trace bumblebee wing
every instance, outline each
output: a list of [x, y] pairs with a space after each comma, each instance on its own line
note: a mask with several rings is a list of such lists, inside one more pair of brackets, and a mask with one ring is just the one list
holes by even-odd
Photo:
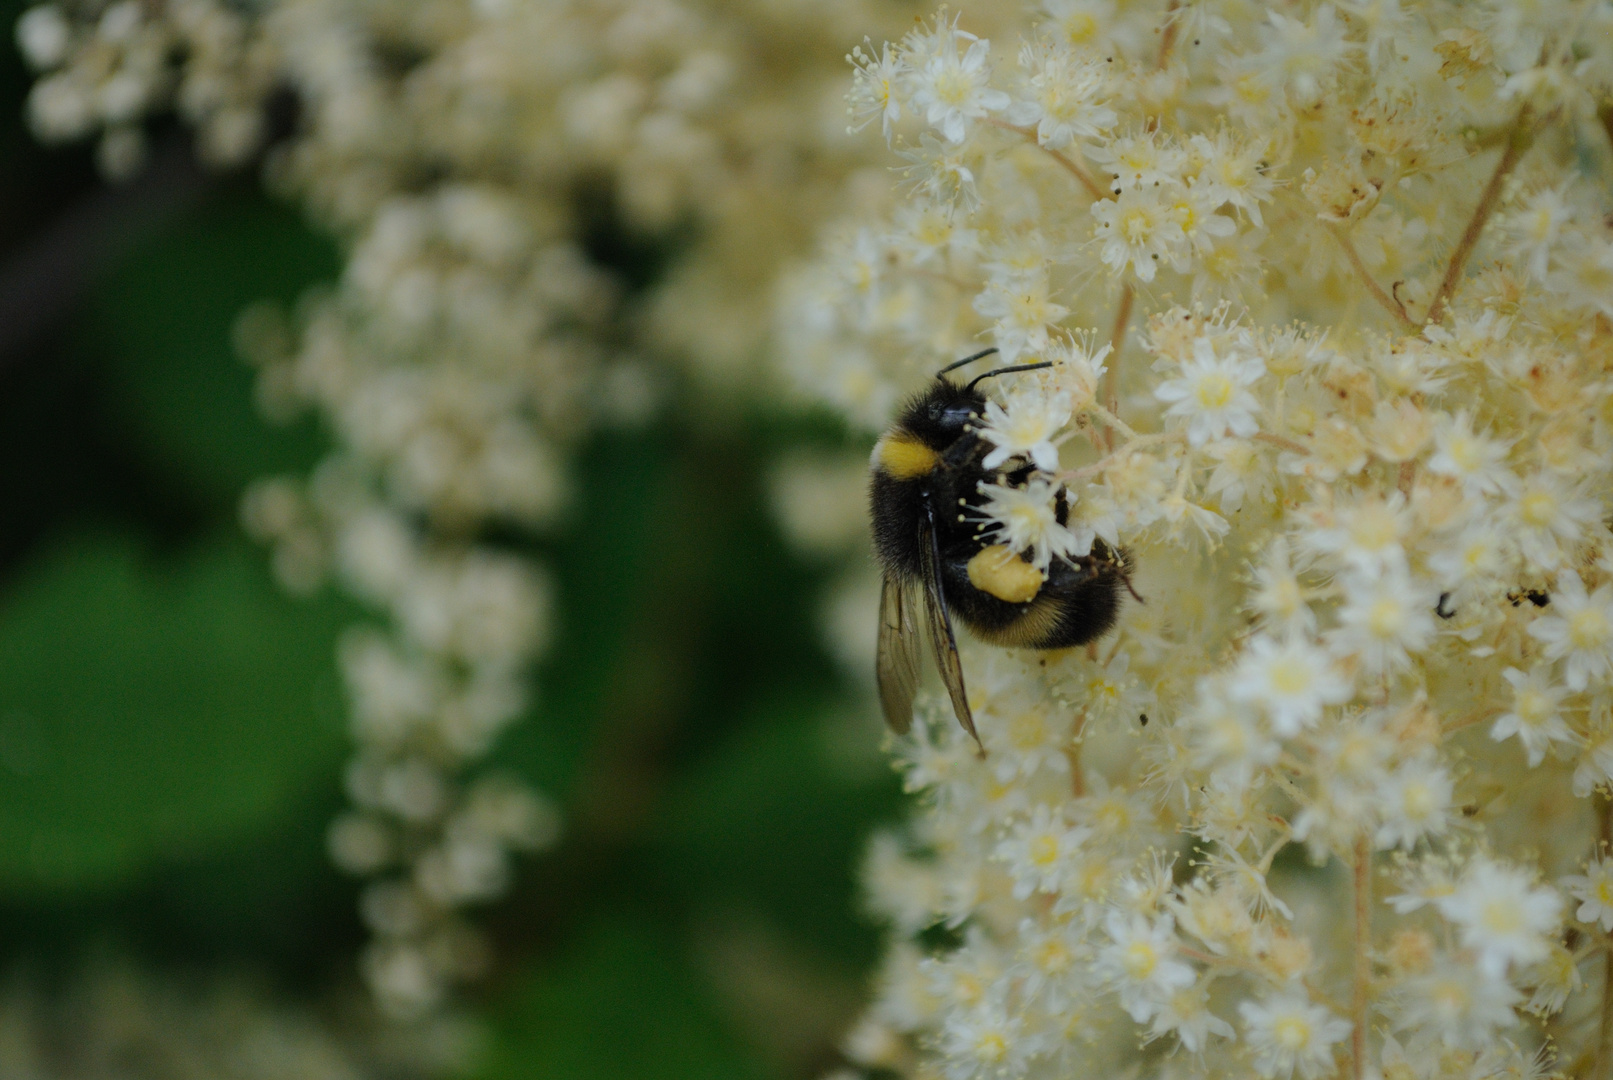
[[916, 623], [908, 587], [895, 575], [886, 573], [881, 592], [876, 674], [880, 699], [887, 724], [898, 734], [905, 734], [911, 727], [913, 702], [919, 677], [919, 629]]
[[930, 638], [937, 665], [953, 705], [956, 717], [962, 726], [976, 742], [983, 755], [984, 751], [975, 728], [968, 702], [961, 663], [942, 586], [939, 544], [933, 520], [933, 511], [927, 511], [921, 526], [920, 551], [926, 614]]

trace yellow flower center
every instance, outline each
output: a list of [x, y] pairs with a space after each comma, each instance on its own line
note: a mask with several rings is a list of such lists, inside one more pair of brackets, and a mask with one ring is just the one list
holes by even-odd
[[1096, 36], [1099, 27], [1097, 17], [1085, 12], [1073, 12], [1065, 17], [1062, 24], [1066, 38], [1072, 44], [1083, 44], [1089, 42]]
[[1517, 905], [1508, 901], [1492, 900], [1484, 903], [1481, 908], [1480, 923], [1488, 930], [1497, 934], [1515, 933], [1522, 925], [1522, 915]]
[[1455, 464], [1460, 472], [1467, 473], [1474, 471], [1483, 463], [1479, 440], [1461, 435], [1451, 438], [1447, 448], [1448, 455]]
[[1437, 806], [1432, 789], [1424, 783], [1411, 782], [1403, 790], [1402, 800], [1404, 812], [1409, 819], [1415, 822], [1425, 820], [1435, 812]]
[[1195, 389], [1196, 396], [1200, 406], [1206, 409], [1216, 409], [1225, 407], [1230, 400], [1234, 389], [1232, 381], [1224, 374], [1217, 372], [1203, 375], [1198, 379]]
[[1051, 939], [1042, 943], [1036, 952], [1036, 964], [1043, 972], [1054, 974], [1066, 971], [1070, 968], [1073, 958], [1071, 952], [1063, 942], [1057, 939]]
[[1525, 726], [1536, 726], [1548, 719], [1552, 711], [1552, 701], [1549, 695], [1533, 689], [1526, 689], [1518, 693], [1515, 702], [1515, 712]]
[[1158, 953], [1149, 942], [1136, 942], [1126, 947], [1122, 964], [1129, 975], [1139, 981], [1147, 978], [1157, 966], [1159, 961]]
[[1110, 798], [1099, 804], [1094, 814], [1093, 819], [1100, 829], [1110, 832], [1120, 832], [1131, 824], [1131, 815], [1124, 802], [1118, 799]]
[[947, 68], [934, 81], [934, 92], [937, 99], [954, 107], [961, 105], [967, 100], [973, 88], [973, 81], [959, 68]]
[[1613, 628], [1601, 610], [1594, 608], [1588, 608], [1574, 614], [1568, 621], [1568, 636], [1570, 641], [1577, 649], [1588, 650], [1602, 648], [1606, 643]]
[[1032, 840], [1029, 846], [1029, 856], [1032, 862], [1040, 867], [1046, 868], [1057, 861], [1059, 853], [1059, 845], [1057, 839], [1049, 834], [1044, 834]]
[[1119, 233], [1130, 243], [1140, 243], [1148, 238], [1155, 230], [1155, 221], [1149, 207], [1141, 205], [1135, 205], [1122, 214], [1118, 221]]
[[984, 1063], [994, 1064], [1002, 1061], [1007, 1056], [1007, 1042], [1001, 1033], [993, 1031], [981, 1034], [975, 1045], [975, 1053], [978, 1060]]
[[1285, 696], [1294, 696], [1304, 692], [1311, 686], [1312, 676], [1309, 666], [1292, 659], [1275, 664], [1270, 671], [1270, 683], [1277, 692]]
[[1520, 517], [1527, 524], [1536, 528], [1541, 528], [1550, 524], [1557, 512], [1557, 499], [1548, 491], [1535, 491], [1523, 496], [1519, 503]]
[[1288, 1016], [1277, 1020], [1273, 1027], [1273, 1037], [1277, 1045], [1290, 1052], [1300, 1051], [1310, 1043], [1312, 1034], [1310, 1025], [1304, 1018], [1296, 1016]]
[[1384, 639], [1390, 638], [1397, 634], [1404, 624], [1404, 609], [1399, 599], [1384, 597], [1375, 601], [1369, 610], [1367, 624], [1369, 631], [1376, 637]]

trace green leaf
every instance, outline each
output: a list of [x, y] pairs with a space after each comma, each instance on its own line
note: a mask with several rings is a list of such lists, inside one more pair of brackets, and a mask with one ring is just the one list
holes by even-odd
[[572, 938], [573, 946], [548, 969], [531, 975], [496, 1022], [492, 1046], [476, 1080], [748, 1080], [762, 1075], [756, 1063], [743, 1056], [701, 989], [702, 981], [664, 937], [649, 912], [600, 916]]
[[269, 425], [258, 413], [252, 396], [256, 374], [233, 353], [232, 326], [244, 307], [262, 299], [290, 302], [314, 281], [334, 276], [338, 266], [332, 244], [308, 231], [293, 212], [260, 196], [231, 190], [191, 210], [136, 247], [87, 299], [77, 345], [110, 364], [118, 401], [129, 414], [155, 465], [173, 473], [190, 490], [231, 514], [242, 487], [267, 473], [306, 472], [327, 445], [312, 418], [283, 429]]
[[785, 699], [754, 711], [748, 722], [677, 779], [665, 797], [652, 855], [665, 879], [709, 905], [732, 904], [764, 913], [774, 925], [786, 927], [822, 961], [867, 964], [878, 945], [872, 927], [856, 918], [856, 869], [872, 822], [895, 817], [900, 807], [899, 785], [893, 775], [848, 771], [835, 765], [822, 719], [826, 701]]
[[345, 747], [341, 697], [332, 661], [335, 634], [352, 616], [336, 602], [298, 602], [281, 595], [265, 573], [261, 554], [236, 540], [216, 540], [171, 563], [150, 560], [128, 539], [82, 536], [65, 542], [19, 574], [0, 603], [0, 893], [23, 896], [43, 890], [116, 885], [155, 860], [196, 857], [278, 826], [320, 787], [335, 784]]

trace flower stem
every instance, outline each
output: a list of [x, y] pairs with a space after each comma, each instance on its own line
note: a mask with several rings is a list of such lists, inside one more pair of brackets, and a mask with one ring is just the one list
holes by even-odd
[[1167, 66], [1178, 35], [1178, 22], [1179, 0], [1169, 0], [1161, 33], [1161, 42], [1155, 68], [1162, 70]]
[[1081, 184], [1095, 200], [1107, 199], [1114, 197], [1096, 182], [1094, 178], [1084, 168], [1071, 158], [1057, 150], [1041, 144], [1034, 129], [1022, 127], [994, 118], [988, 118], [987, 123], [1004, 130], [1018, 134], [1035, 144], [1042, 150], [1053, 158]]
[[[1604, 956], [1604, 983], [1602, 991], [1597, 1044], [1593, 1067], [1590, 1074], [1591, 1080], [1608, 1080], [1610, 1069], [1613, 1069], [1613, 950]], [[1599, 825], [1598, 852], [1604, 851], [1613, 840], [1613, 799], [1607, 792], [1598, 792], [1595, 798]]]
[[1468, 261], [1488, 219], [1498, 204], [1505, 180], [1521, 159], [1531, 143], [1533, 133], [1529, 108], [1525, 107], [1520, 113], [1507, 140], [1502, 156], [1490, 178], [1447, 266], [1444, 277], [1428, 309], [1427, 324], [1436, 324], [1440, 322]]
[[1275, 434], [1264, 432], [1258, 432], [1253, 437], [1254, 439], [1303, 456], [1309, 456], [1310, 452], [1308, 448], [1297, 442]]
[[1366, 1071], [1367, 1015], [1369, 1000], [1371, 928], [1370, 924], [1372, 848], [1369, 835], [1364, 831], [1356, 840], [1353, 874], [1354, 884], [1354, 968], [1352, 986], [1352, 1073], [1354, 1080], [1362, 1080]]
[[1371, 295], [1403, 329], [1414, 332], [1420, 328], [1406, 313], [1398, 301], [1393, 298], [1378, 284], [1362, 261], [1350, 238], [1349, 232], [1341, 226], [1332, 225], [1327, 229], [1340, 246], [1348, 261]]
[[[1126, 282], [1122, 287], [1115, 321], [1110, 340], [1110, 352], [1103, 380], [1103, 407], [1110, 416], [1118, 416], [1118, 360], [1125, 341], [1127, 327], [1131, 316], [1134, 300], [1134, 289], [1130, 282]], [[1114, 445], [1113, 432], [1115, 428], [1111, 427], [1106, 431], [1106, 448], [1112, 450]]]

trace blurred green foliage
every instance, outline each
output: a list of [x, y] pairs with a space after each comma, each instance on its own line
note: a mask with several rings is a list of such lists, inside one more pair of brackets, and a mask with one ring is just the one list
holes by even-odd
[[[323, 829], [339, 807], [347, 740], [333, 650], [342, 627], [374, 618], [332, 594], [301, 601], [282, 594], [235, 522], [242, 486], [262, 474], [306, 472], [326, 447], [315, 421], [271, 428], [254, 411], [251, 372], [231, 355], [229, 328], [242, 306], [265, 297], [287, 302], [340, 269], [334, 248], [245, 178], [217, 180], [180, 212], [133, 223], [86, 262], [101, 269], [53, 322], [0, 361], [0, 792], [0, 960], [70, 971], [78, 956], [132, 952], [157, 970], [247, 968], [272, 975], [283, 994], [310, 1004], [352, 982], [362, 931], [354, 914], [357, 887], [326, 864]], [[483, 1078], [809, 1077], [833, 1062], [832, 1040], [858, 1001], [876, 939], [856, 915], [852, 873], [869, 824], [897, 812], [897, 786], [871, 747], [845, 746], [848, 729], [828, 723], [849, 701], [817, 639], [814, 615], [822, 573], [791, 560], [766, 513], [761, 476], [778, 445], [827, 435], [763, 414], [711, 425], [674, 407], [648, 431], [603, 433], [579, 451], [577, 507], [551, 536], [497, 538], [548, 564], [560, 591], [556, 643], [536, 674], [537, 700], [493, 756], [562, 801], [568, 831], [560, 849], [524, 864], [514, 892], [480, 919], [495, 943], [494, 972], [469, 1006], [490, 1032]], [[15, 123], [25, 82], [9, 58], [0, 64], [0, 147], [16, 151], [0, 169], [0, 265], [100, 188], [81, 151], [44, 152]], [[666, 260], [665, 246], [609, 236], [597, 251], [639, 284]]]
[[155, 859], [177, 857], [235, 843], [282, 816], [307, 787], [325, 777], [341, 751], [340, 701], [328, 671], [333, 637], [345, 613], [330, 603], [293, 608], [275, 593], [258, 555], [240, 543], [212, 541], [171, 560], [152, 563], [126, 538], [74, 536], [52, 547], [13, 581], [0, 617], [0, 766], [9, 774], [0, 786], [0, 887], [14, 894], [116, 884]]

